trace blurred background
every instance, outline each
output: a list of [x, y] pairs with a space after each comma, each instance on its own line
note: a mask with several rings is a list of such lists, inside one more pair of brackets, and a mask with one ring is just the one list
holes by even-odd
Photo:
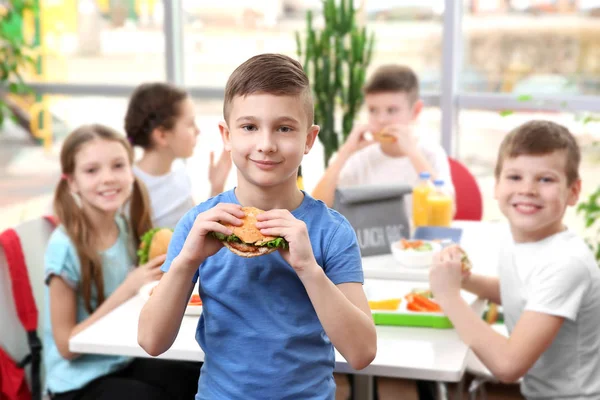
[[[185, 162], [194, 179], [194, 190], [198, 201], [208, 197], [207, 165], [209, 152], [222, 149], [217, 124], [221, 117], [223, 85], [234, 68], [254, 54], [273, 51], [296, 57], [295, 32], [306, 33], [306, 10], [314, 10], [317, 25], [322, 24], [320, 0], [163, 0], [37, 0], [39, 15], [22, 20], [25, 36], [39, 44], [36, 69], [25, 77], [37, 95], [13, 99], [26, 118], [36, 121], [33, 130], [8, 121], [0, 131], [0, 230], [49, 210], [52, 192], [59, 178], [58, 154], [63, 137], [79, 124], [97, 122], [122, 130], [128, 96], [137, 84], [148, 81], [169, 81], [190, 90], [196, 102], [201, 135], [194, 156]], [[425, 108], [419, 122], [425, 133], [441, 141], [448, 152], [465, 163], [477, 178], [484, 195], [484, 220], [495, 220], [501, 217], [493, 197], [493, 169], [499, 143], [510, 129], [532, 118], [546, 118], [568, 126], [578, 139], [583, 150], [584, 199], [600, 185], [600, 147], [595, 145], [600, 136], [600, 0], [355, 0], [359, 18], [377, 37], [370, 72], [379, 65], [390, 63], [409, 64], [419, 75]], [[303, 162], [304, 186], [310, 192], [324, 171], [320, 143]], [[567, 222], [577, 229], [583, 229], [583, 221], [571, 209]], [[0, 17], [12, 0], [0, 0]], [[233, 172], [225, 188], [236, 185]]]

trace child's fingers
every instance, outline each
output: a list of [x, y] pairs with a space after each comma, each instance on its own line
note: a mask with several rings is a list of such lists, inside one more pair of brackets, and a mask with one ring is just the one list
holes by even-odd
[[270, 228], [288, 228], [293, 226], [295, 221], [291, 221], [287, 219], [278, 218], [276, 219], [271, 219], [263, 221], [259, 221], [256, 223], [256, 227], [261, 230], [263, 229]]
[[154, 268], [161, 267], [164, 262], [166, 258], [166, 254], [165, 254], [154, 257], [145, 264], [146, 267], [151, 269]]
[[290, 228], [281, 227], [277, 227], [260, 229], [260, 233], [261, 233], [266, 236], [280, 237], [287, 238], [290, 231]]
[[215, 232], [220, 233], [227, 236], [231, 235], [233, 232], [228, 228], [221, 224], [221, 223], [213, 221], [202, 221], [202, 225], [201, 228], [205, 235], [206, 234], [210, 232]]
[[214, 164], [214, 153], [212, 150], [209, 155], [209, 166], [211, 166], [211, 168]]
[[239, 226], [243, 224], [242, 219], [224, 210], [211, 210], [213, 211], [202, 218], [203, 221], [215, 222], [223, 224], [230, 224], [235, 226]]
[[242, 211], [242, 207], [240, 205], [231, 203], [220, 203], [211, 210], [222, 210], [227, 212], [232, 215], [237, 216], [235, 217], [241, 218], [245, 217], [245, 213]]
[[294, 220], [296, 220], [295, 219], [291, 213], [287, 210], [277, 209], [273, 209], [275, 210], [270, 210], [260, 214], [256, 215], [257, 221], [264, 221], [277, 219]]

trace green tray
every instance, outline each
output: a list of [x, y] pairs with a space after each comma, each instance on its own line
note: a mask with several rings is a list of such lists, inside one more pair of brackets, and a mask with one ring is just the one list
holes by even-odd
[[425, 327], [441, 329], [448, 329], [453, 328], [453, 325], [447, 316], [436, 313], [431, 313], [427, 314], [423, 313], [409, 313], [411, 314], [392, 312], [386, 312], [372, 311], [372, 314], [375, 325], [380, 325], [418, 327]]

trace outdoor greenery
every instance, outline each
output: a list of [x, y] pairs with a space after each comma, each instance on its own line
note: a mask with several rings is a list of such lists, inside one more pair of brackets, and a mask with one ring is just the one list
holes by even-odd
[[39, 10], [35, 1], [21, 0], [12, 0], [4, 7], [0, 2], [0, 127], [1, 129], [7, 117], [16, 118], [14, 106], [11, 106], [10, 95], [27, 95], [33, 93], [25, 82], [23, 76], [25, 70], [35, 67], [36, 63], [33, 53], [37, 46], [33, 43], [28, 43], [25, 39], [23, 33], [23, 21], [27, 13], [37, 14]]

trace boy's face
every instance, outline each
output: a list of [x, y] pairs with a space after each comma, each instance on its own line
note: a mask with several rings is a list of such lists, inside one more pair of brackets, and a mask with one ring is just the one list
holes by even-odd
[[496, 183], [495, 196], [502, 212], [509, 221], [515, 241], [520, 242], [538, 241], [559, 232], [563, 229], [562, 219], [567, 206], [574, 206], [577, 202], [581, 187], [580, 179], [568, 186], [566, 172], [566, 151], [556, 151], [545, 155], [523, 155], [512, 158], [504, 158], [502, 169]]
[[410, 125], [416, 120], [422, 108], [422, 102], [418, 101], [412, 105], [407, 94], [403, 92], [383, 92], [379, 93], [373, 93], [365, 95], [365, 102], [368, 113], [368, 123], [372, 133], [380, 132], [383, 128], [393, 125]]
[[242, 179], [251, 184], [262, 188], [273, 187], [293, 180], [295, 185], [298, 168], [304, 155], [311, 149], [319, 130], [319, 126], [309, 125], [303, 101], [300, 96], [279, 96], [263, 93], [235, 97], [231, 104], [228, 122], [219, 124], [226, 149], [231, 152], [232, 159], [238, 169], [238, 179]]

